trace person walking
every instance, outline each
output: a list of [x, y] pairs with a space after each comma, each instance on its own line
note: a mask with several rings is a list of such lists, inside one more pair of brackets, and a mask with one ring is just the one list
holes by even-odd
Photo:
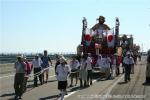
[[70, 80], [71, 80], [70, 87], [74, 86], [73, 85], [73, 79], [74, 77], [76, 81], [75, 86], [77, 85], [78, 79], [78, 71], [80, 64], [78, 60], [77, 60], [75, 56], [74, 56], [70, 62], [70, 70], [71, 68]]
[[87, 74], [88, 72], [87, 79], [87, 86], [93, 85], [92, 84], [92, 62], [91, 53], [88, 53], [88, 56], [86, 61], [87, 65]]
[[115, 74], [117, 67], [116, 68], [117, 60], [117, 54], [114, 54], [112, 57], [112, 64], [111, 71], [112, 79], [114, 79], [116, 75], [116, 72]]
[[56, 69], [59, 64], [60, 64], [60, 60], [61, 56], [57, 54], [55, 56], [56, 60], [55, 67], [55, 75], [56, 73]]
[[23, 60], [23, 56], [21, 55], [19, 56], [17, 56], [17, 61], [16, 61], [14, 66], [16, 70], [14, 81], [15, 96], [15, 99], [21, 99], [24, 91], [24, 79], [26, 71], [26, 65]]
[[31, 75], [32, 68], [32, 64], [27, 60], [26, 56], [24, 56], [23, 61], [25, 62], [26, 66], [26, 71], [24, 83], [24, 93], [26, 91], [27, 85], [27, 81], [29, 77], [30, 73]]
[[129, 51], [128, 51], [126, 55], [123, 60], [124, 65], [125, 69], [125, 79], [124, 79], [126, 83], [131, 80], [130, 75], [131, 71], [131, 67], [134, 63], [134, 60], [132, 56], [131, 58], [131, 55]]
[[40, 55], [36, 55], [35, 58], [36, 59], [33, 59], [32, 63], [34, 71], [34, 86], [37, 87], [37, 82], [38, 84], [37, 79], [38, 76], [39, 78], [41, 85], [43, 84], [43, 83], [41, 69], [42, 71], [41, 63], [42, 65], [42, 61], [39, 56]]
[[[42, 62], [42, 67], [44, 71], [42, 75], [42, 79], [44, 83], [47, 83], [49, 74], [49, 67], [52, 66], [52, 62], [49, 56], [48, 55], [47, 50], [44, 50], [44, 56], [41, 57], [43, 64]], [[45, 81], [45, 76], [46, 76], [46, 80]], [[51, 66], [50, 64], [51, 62]], [[45, 75], [45, 74], [46, 74], [46, 75]]]
[[67, 62], [65, 58], [63, 57], [60, 58], [60, 63], [56, 68], [56, 75], [58, 82], [58, 88], [60, 91], [61, 100], [63, 100], [65, 93], [66, 95], [67, 81], [68, 76], [70, 73], [70, 69], [68, 64], [67, 66]]
[[79, 71], [80, 87], [81, 88], [83, 88], [83, 80], [84, 82], [84, 89], [87, 85], [87, 74], [88, 76], [87, 68], [87, 64], [86, 59], [87, 61], [87, 56], [85, 55], [83, 55], [81, 59], [81, 63]]
[[106, 80], [109, 79], [110, 79], [110, 59], [108, 59], [106, 54], [103, 54], [102, 57], [100, 65], [102, 68], [104, 72], [104, 76]]
[[124, 64], [122, 60], [123, 60], [124, 56], [123, 57], [116, 55], [116, 76], [119, 76], [121, 72], [120, 71], [120, 65], [122, 62], [122, 73], [124, 73]]
[[146, 72], [146, 79], [144, 85], [148, 84], [149, 86], [150, 82], [150, 49], [148, 52], [147, 59]]

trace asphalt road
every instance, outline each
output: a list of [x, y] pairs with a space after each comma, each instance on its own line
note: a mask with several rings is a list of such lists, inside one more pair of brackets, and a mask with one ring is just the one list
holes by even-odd
[[[65, 100], [150, 100], [150, 86], [148, 85], [143, 85], [143, 83], [145, 80], [145, 70], [146, 66], [144, 61], [140, 61], [135, 67], [135, 73], [133, 74], [131, 74], [131, 81], [127, 83], [124, 83], [124, 75], [122, 74], [117, 77], [114, 78], [116, 79], [110, 80], [98, 80], [97, 78], [93, 79], [93, 85], [87, 88], [81, 89], [79, 87], [79, 83], [77, 86], [70, 88], [69, 86], [67, 90], [68, 91], [68, 95], [65, 96]], [[57, 89], [57, 81], [54, 75], [54, 68], [51, 68], [50, 71], [50, 75], [48, 83], [46, 83], [43, 85], [39, 85], [39, 86], [34, 88], [33, 85], [33, 78], [31, 77], [28, 82], [27, 91], [25, 92], [23, 96], [23, 100], [56, 100], [60, 99], [58, 95], [59, 93], [59, 91]], [[14, 90], [13, 86], [14, 80], [14, 76], [12, 75], [8, 75], [10, 76], [5, 75], [5, 76], [0, 77], [0, 100], [13, 100], [14, 96]], [[70, 81], [69, 79], [68, 83], [69, 85], [69, 81]]]

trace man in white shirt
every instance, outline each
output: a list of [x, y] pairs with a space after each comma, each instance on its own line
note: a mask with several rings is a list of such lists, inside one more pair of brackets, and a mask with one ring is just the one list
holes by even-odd
[[123, 62], [125, 65], [125, 82], [130, 81], [130, 79], [131, 67], [134, 63], [134, 60], [131, 56], [130, 52], [128, 51], [126, 55], [126, 57], [124, 57]]
[[39, 72], [42, 70], [41, 63], [42, 65], [42, 60], [40, 59], [38, 55], [37, 56], [36, 54], [35, 59], [33, 59], [32, 63], [34, 71], [34, 75], [35, 73], [34, 78], [34, 85], [36, 88], [37, 84], [37, 77], [38, 75], [41, 85], [43, 84], [42, 75], [43, 74]]

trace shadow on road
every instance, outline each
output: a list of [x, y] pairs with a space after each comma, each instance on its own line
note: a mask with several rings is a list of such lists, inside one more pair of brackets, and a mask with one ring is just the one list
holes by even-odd
[[71, 92], [81, 89], [79, 86], [77, 87], [72, 87], [69, 92]]
[[46, 97], [38, 99], [41, 100], [48, 100], [51, 99], [49, 100], [60, 97], [57, 95], [53, 95], [51, 96]]
[[150, 83], [143, 83], [142, 85], [146, 86], [150, 86]]
[[0, 97], [3, 97], [15, 95], [15, 93], [8, 93], [0, 95]]
[[34, 85], [33, 84], [29, 84], [28, 86], [27, 84], [27, 88], [34, 88]]
[[119, 82], [118, 84], [120, 85], [125, 84], [127, 84], [127, 82]]
[[12, 98], [7, 99], [10, 100], [16, 100], [18, 99]]
[[56, 82], [58, 80], [48, 80], [50, 81], [46, 81], [49, 82]]

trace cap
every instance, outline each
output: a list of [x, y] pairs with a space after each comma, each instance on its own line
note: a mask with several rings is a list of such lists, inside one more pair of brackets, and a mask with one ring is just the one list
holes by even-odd
[[100, 17], [96, 19], [98, 20], [105, 20], [105, 17], [103, 16], [98, 16]]
[[23, 55], [17, 55], [17, 58], [23, 58]]
[[127, 55], [130, 55], [131, 53], [129, 51], [125, 54]]
[[63, 55], [60, 59], [60, 63], [63, 63], [67, 61]]

